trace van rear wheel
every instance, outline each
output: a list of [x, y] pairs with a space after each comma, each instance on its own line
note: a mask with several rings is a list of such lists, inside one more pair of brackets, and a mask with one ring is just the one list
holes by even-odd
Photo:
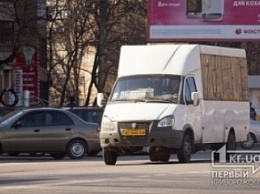
[[226, 145], [226, 149], [229, 150], [236, 150], [236, 139], [234, 134], [232, 133], [231, 132], [228, 136], [228, 137]]
[[149, 158], [151, 162], [155, 162], [159, 161], [159, 159], [156, 153], [156, 147], [149, 147]]
[[[236, 150], [236, 145], [237, 147], [236, 143], [236, 139], [235, 136], [232, 132], [230, 133], [229, 133], [226, 145], [226, 151], [229, 151]], [[232, 154], [227, 152], [226, 155], [226, 160], [230, 160], [229, 159]]]
[[117, 154], [115, 152], [107, 150], [103, 150], [103, 158], [106, 165], [115, 165], [117, 161]]
[[192, 152], [192, 141], [190, 135], [186, 133], [184, 136], [181, 148], [178, 150], [177, 157], [179, 161], [179, 162], [184, 163], [188, 163], [190, 160]]

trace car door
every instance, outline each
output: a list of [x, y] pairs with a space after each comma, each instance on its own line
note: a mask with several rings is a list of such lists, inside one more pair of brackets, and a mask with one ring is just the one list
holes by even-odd
[[74, 123], [72, 119], [65, 113], [63, 111], [51, 110], [46, 112], [44, 121], [45, 125], [43, 129], [43, 145], [46, 152], [65, 152], [67, 144], [70, 140], [73, 134], [73, 129]]
[[5, 139], [4, 143], [3, 144], [3, 149], [7, 152], [38, 152], [42, 150], [42, 142], [41, 129], [43, 126], [43, 112], [41, 111], [35, 111], [27, 113], [19, 119], [13, 124], [9, 130], [6, 130]]

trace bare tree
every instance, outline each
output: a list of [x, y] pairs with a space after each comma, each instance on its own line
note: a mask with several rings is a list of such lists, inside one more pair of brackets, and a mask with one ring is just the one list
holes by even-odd
[[[77, 97], [83, 92], [79, 90], [80, 84], [78, 77], [82, 70], [87, 71], [90, 75], [90, 79], [87, 85], [87, 95], [85, 103], [86, 106], [93, 104], [93, 98], [96, 94], [95, 92], [102, 92], [109, 94], [116, 79], [119, 57], [120, 47], [125, 44], [146, 44], [146, 28], [147, 12], [146, 7], [147, 1], [139, 0], [134, 1], [130, 0], [107, 0], [85, 1], [67, 1], [63, 8], [59, 7], [60, 12], [65, 11], [67, 17], [53, 20], [54, 25], [49, 30], [55, 38], [50, 40], [53, 48], [52, 52], [54, 57], [51, 61], [51, 67], [59, 66], [59, 71], [50, 69], [50, 74], [53, 79], [57, 79], [60, 84], [53, 84], [55, 89], [60, 95], [60, 105], [62, 105], [70, 93]], [[217, 42], [218, 45], [233, 47], [241, 47], [243, 44], [235, 42], [225, 43]], [[86, 58], [88, 59], [93, 57], [93, 61], [87, 61], [92, 64], [92, 69], [85, 70], [82, 66]], [[256, 53], [259, 48], [259, 43], [252, 47], [250, 43], [246, 43], [248, 49], [253, 48]], [[249, 69], [255, 68], [260, 66], [255, 63], [250, 63]], [[59, 49], [61, 48], [61, 45], [66, 54], [60, 55]], [[216, 42], [207, 42], [206, 44], [216, 44]], [[86, 52], [91, 49], [93, 53]]]
[[[98, 27], [94, 33], [96, 38], [96, 52], [95, 59], [93, 67], [91, 83], [92, 84], [98, 87], [98, 92], [103, 92], [108, 95], [110, 92], [116, 78], [117, 74], [118, 63], [119, 57], [120, 47], [125, 44], [145, 44], [146, 42], [145, 30], [146, 18], [146, 1], [129, 1], [121, 0], [113, 1], [101, 0], [95, 4], [97, 6], [96, 10], [101, 10], [95, 13], [95, 21]], [[86, 99], [86, 105], [89, 105], [91, 93], [91, 84], [88, 91], [88, 95]]]
[[[115, 80], [120, 47], [122, 45], [128, 43], [145, 43], [145, 11], [146, 3], [143, 1], [129, 1], [113, 0], [85, 1], [81, 0], [75, 1], [67, 1], [62, 5], [60, 0], [56, 0], [55, 4], [52, 5], [52, 9], [53, 17], [48, 26], [48, 36], [49, 44], [48, 48], [50, 61], [48, 74], [49, 78], [53, 80], [53, 89], [60, 98], [59, 106], [62, 106], [67, 98], [71, 95], [75, 96], [77, 101], [77, 97], [83, 93], [80, 89], [80, 81], [79, 76], [82, 71], [89, 71], [90, 77], [85, 105], [89, 105], [93, 103], [91, 100], [97, 91], [103, 92], [105, 87], [108, 94]], [[82, 66], [86, 60], [93, 57], [93, 65], [91, 70], [85, 70]], [[133, 33], [140, 35], [142, 34], [143, 39], [139, 38], [139, 42], [133, 41], [132, 37]], [[131, 25], [131, 20], [135, 20], [135, 24]], [[144, 9], [136, 9], [137, 5]], [[92, 49], [92, 53], [86, 52]], [[130, 13], [134, 10], [137, 13]], [[110, 79], [109, 83], [106, 81]]]
[[68, 1], [66, 2], [57, 0], [50, 8], [50, 13], [52, 16], [48, 26], [48, 41], [49, 63], [49, 68], [48, 75], [50, 80], [53, 80], [53, 89], [60, 97], [59, 107], [63, 105], [66, 98], [68, 98], [72, 95], [75, 96], [77, 102], [82, 92], [80, 89], [80, 75], [82, 68], [82, 60], [85, 56], [85, 52], [93, 39], [88, 31], [92, 28], [91, 22], [91, 15], [89, 11], [88, 11], [91, 5], [88, 1], [81, 0], [75, 1]]

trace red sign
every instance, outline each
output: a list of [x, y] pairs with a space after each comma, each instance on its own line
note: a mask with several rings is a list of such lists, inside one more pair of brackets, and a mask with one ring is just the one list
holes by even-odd
[[[38, 56], [38, 52], [36, 51], [33, 53], [32, 60], [30, 60], [30, 64], [29, 65], [27, 61], [26, 63], [25, 57], [23, 51], [19, 51], [16, 55], [15, 70], [22, 73], [22, 76], [19, 78], [19, 76], [15, 76], [19, 79], [23, 80], [16, 80], [16, 88], [22, 88], [22, 91], [16, 91], [19, 93], [23, 94], [24, 90], [28, 90], [30, 93], [30, 106], [33, 105], [38, 105], [39, 101], [39, 75], [38, 71], [39, 63]], [[19, 83], [22, 85], [22, 87], [18, 87]]]
[[173, 40], [185, 41], [190, 40], [236, 40], [260, 40], [260, 0], [148, 0], [148, 41]]

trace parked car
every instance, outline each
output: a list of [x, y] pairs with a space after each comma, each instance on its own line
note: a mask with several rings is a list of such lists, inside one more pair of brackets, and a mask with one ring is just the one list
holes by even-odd
[[77, 116], [69, 111], [56, 108], [44, 108], [34, 108], [14, 111], [6, 115], [0, 119], [0, 152], [12, 155], [22, 153], [49, 153], [54, 159], [61, 159], [68, 155], [72, 159], [80, 159], [87, 155], [93, 156], [100, 152], [99, 129], [99, 124], [87, 122]]
[[248, 135], [248, 140], [245, 142], [241, 143], [241, 147], [244, 149], [252, 149], [255, 145], [256, 143], [260, 143], [260, 122], [252, 119], [250, 121], [250, 131]]
[[103, 116], [104, 108], [98, 107], [87, 106], [89, 107], [80, 106], [82, 107], [64, 107], [63, 109], [67, 110], [74, 113], [75, 114], [84, 120], [88, 122], [91, 122], [98, 123], [100, 127], [101, 123], [102, 117]]

